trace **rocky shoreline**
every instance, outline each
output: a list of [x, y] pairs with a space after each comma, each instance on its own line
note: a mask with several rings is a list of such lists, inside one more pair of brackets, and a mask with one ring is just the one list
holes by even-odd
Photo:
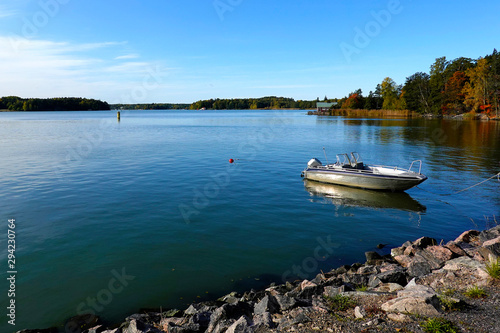
[[[279, 285], [273, 284], [264, 290], [251, 290], [243, 294], [231, 293], [215, 301], [197, 303], [184, 310], [171, 310], [160, 313], [144, 313], [131, 315], [121, 324], [111, 328], [101, 324], [98, 317], [87, 315], [71, 318], [65, 327], [65, 332], [78, 333], [155, 333], [164, 332], [177, 333], [206, 332], [210, 333], [287, 332], [500, 332], [500, 282], [487, 273], [493, 262], [497, 263], [500, 256], [500, 225], [481, 232], [474, 230], [464, 232], [453, 241], [443, 244], [434, 239], [426, 237], [404, 243], [401, 247], [391, 249], [391, 254], [382, 256], [376, 252], [365, 252], [366, 263], [339, 267], [326, 273], [322, 272], [310, 281], [297, 281]], [[19, 333], [58, 332], [57, 328], [42, 330], [24, 330]], [[446, 325], [441, 330], [429, 330], [432, 325]]]

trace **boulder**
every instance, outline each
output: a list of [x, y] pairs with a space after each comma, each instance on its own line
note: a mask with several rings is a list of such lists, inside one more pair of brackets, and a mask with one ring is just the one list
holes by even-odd
[[402, 322], [407, 322], [411, 321], [410, 317], [404, 314], [400, 313], [390, 313], [386, 316], [391, 320], [397, 322], [404, 323]]
[[479, 253], [479, 245], [477, 246], [471, 244], [466, 242], [456, 242], [455, 244], [466, 253], [466, 255], [470, 257], [474, 257], [478, 255]]
[[226, 333], [252, 333], [253, 331], [250, 327], [249, 319], [245, 316], [242, 316], [235, 322], [226, 330]]
[[347, 284], [345, 284], [339, 287], [327, 286], [324, 289], [323, 295], [329, 297], [335, 297], [337, 294], [350, 291], [353, 291], [354, 289], [351, 285]]
[[370, 252], [365, 252], [365, 254], [366, 260], [368, 265], [373, 265], [380, 264], [384, 259], [381, 255], [374, 251], [368, 251]]
[[102, 325], [98, 325], [96, 326], [91, 328], [85, 333], [101, 333], [105, 331], [107, 329]]
[[439, 300], [435, 292], [432, 288], [426, 286], [416, 285], [413, 280], [405, 289], [398, 292], [398, 297], [387, 302], [381, 306], [382, 310], [392, 313], [404, 313], [426, 316], [439, 316], [441, 307]]
[[427, 253], [428, 253], [433, 256], [433, 258], [437, 259], [439, 261], [439, 265], [442, 266], [446, 261], [451, 260], [451, 259], [456, 257], [456, 255], [449, 249], [443, 246], [437, 245], [433, 245], [435, 246], [429, 246], [422, 252]]
[[163, 331], [161, 331], [155, 327], [146, 324], [140, 321], [133, 319], [126, 325], [127, 326], [122, 328], [122, 332], [125, 333], [160, 333]]
[[214, 306], [210, 306], [202, 303], [197, 303], [189, 306], [184, 312], [185, 315], [190, 315], [188, 316], [194, 315], [198, 313], [209, 312], [213, 312], [218, 307]]
[[457, 243], [458, 243], [462, 242], [469, 243], [473, 240], [479, 236], [480, 232], [475, 230], [470, 230], [463, 232], [461, 235], [456, 238], [454, 242]]
[[475, 270], [482, 270], [486, 269], [484, 263], [479, 262], [471, 258], [467, 257], [460, 257], [447, 261], [442, 269], [444, 270], [451, 271], [460, 271], [464, 269], [462, 268], [467, 268]]
[[305, 280], [301, 283], [300, 288], [300, 290], [297, 295], [297, 298], [302, 299], [311, 299], [313, 295], [317, 294], [321, 288], [321, 287], [311, 281]]
[[405, 267], [405, 268], [409, 266], [411, 262], [413, 257], [408, 256], [410, 255], [405, 255], [403, 254], [401, 255], [395, 256], [394, 259], [397, 262], [403, 267]]
[[403, 255], [406, 248], [407, 247], [402, 246], [400, 247], [399, 247], [391, 249], [391, 256], [394, 257], [398, 256]]
[[406, 285], [407, 281], [407, 278], [405, 270], [400, 267], [396, 266], [394, 268], [394, 265], [392, 270], [385, 271], [378, 274], [375, 276], [383, 283], [396, 283], [402, 285]]
[[485, 241], [482, 246], [483, 247], [479, 248], [479, 252], [484, 259], [488, 261], [491, 260], [495, 260], [500, 257], [500, 235], [499, 237], [489, 240]]
[[467, 256], [467, 253], [454, 242], [452, 240], [445, 245], [446, 247], [447, 248], [455, 254], [455, 257], [463, 256]]
[[380, 269], [375, 265], [367, 265], [360, 267], [357, 272], [357, 274], [363, 275], [367, 275], [376, 274], [380, 273]]
[[427, 275], [431, 273], [432, 269], [432, 267], [430, 263], [422, 257], [420, 256], [416, 256], [410, 263], [408, 266], [407, 271], [410, 277], [419, 277]]
[[210, 320], [206, 333], [215, 333], [224, 332], [235, 322], [244, 315], [248, 317], [252, 315], [252, 308], [248, 303], [238, 302], [231, 304], [227, 303], [222, 306], [218, 308], [210, 315]]
[[382, 282], [377, 276], [373, 275], [369, 277], [368, 284], [367, 286], [371, 288], [375, 288], [379, 286]]
[[397, 292], [404, 289], [404, 287], [399, 284], [395, 283], [384, 283], [375, 288], [374, 291], [381, 292], [385, 292], [392, 293]]
[[335, 271], [335, 275], [338, 275], [347, 273], [348, 270], [350, 270], [351, 266], [347, 265], [345, 265], [338, 267]]
[[493, 228], [483, 231], [479, 234], [479, 240], [484, 243], [485, 242], [489, 240], [496, 239], [494, 238], [500, 237], [500, 225]]
[[279, 294], [275, 296], [275, 299], [279, 306], [279, 309], [281, 312], [289, 310], [295, 307], [297, 303], [295, 299], [291, 297], [285, 296], [287, 295], [281, 295]]
[[241, 296], [237, 296], [239, 295], [235, 292], [231, 292], [231, 293], [220, 298], [217, 301], [228, 303], [234, 303], [238, 302], [241, 298]]
[[368, 275], [354, 274], [344, 274], [342, 277], [344, 283], [348, 283], [355, 286], [362, 286], [367, 285], [369, 280], [369, 276]]
[[270, 295], [266, 295], [259, 303], [255, 304], [254, 309], [254, 313], [257, 314], [262, 314], [265, 312], [275, 313], [279, 312], [280, 308], [280, 306], [278, 302], [274, 297]]
[[255, 329], [255, 331], [266, 329], [271, 329], [275, 327], [271, 314], [269, 312], [265, 312], [261, 314], [257, 314], [253, 316], [253, 321]]
[[413, 245], [421, 249], [424, 249], [428, 247], [429, 246], [436, 245], [438, 244], [436, 240], [432, 238], [428, 237], [422, 237], [413, 242]]
[[291, 324], [294, 325], [311, 321], [311, 318], [307, 315], [310, 311], [310, 309], [306, 308], [298, 308], [291, 311], [290, 315], [292, 318]]

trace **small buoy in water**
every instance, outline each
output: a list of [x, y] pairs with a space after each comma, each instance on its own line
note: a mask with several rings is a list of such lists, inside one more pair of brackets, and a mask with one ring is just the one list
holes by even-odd
[[234, 163], [234, 159], [230, 158], [232, 159], [229, 159], [229, 163], [232, 163], [230, 164]]

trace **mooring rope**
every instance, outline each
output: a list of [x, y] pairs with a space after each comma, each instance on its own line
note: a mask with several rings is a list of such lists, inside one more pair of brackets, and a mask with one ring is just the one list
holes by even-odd
[[438, 195], [447, 196], [454, 195], [459, 193], [464, 192], [470, 189], [480, 185], [494, 178], [497, 178], [500, 183], [500, 172], [497, 173], [489, 178], [478, 183], [461, 190], [451, 193], [443, 194], [432, 192], [421, 188], [417, 186], [416, 187], [426, 192]]

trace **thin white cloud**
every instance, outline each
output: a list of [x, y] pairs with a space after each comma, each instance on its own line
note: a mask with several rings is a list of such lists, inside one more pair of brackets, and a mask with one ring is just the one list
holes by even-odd
[[8, 7], [4, 5], [0, 5], [0, 18], [4, 18], [12, 16], [15, 16], [17, 13], [18, 12], [12, 9], [9, 9]]
[[139, 58], [139, 55], [137, 54], [128, 54], [126, 55], [118, 56], [113, 59], [118, 60], [122, 60], [135, 59]]

